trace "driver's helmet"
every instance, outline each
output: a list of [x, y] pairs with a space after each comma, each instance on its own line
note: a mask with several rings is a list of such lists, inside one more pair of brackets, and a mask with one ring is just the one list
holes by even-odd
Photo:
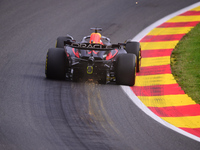
[[90, 43], [99, 44], [103, 44], [101, 40], [101, 34], [99, 33], [95, 33], [95, 32], [91, 34], [90, 37]]

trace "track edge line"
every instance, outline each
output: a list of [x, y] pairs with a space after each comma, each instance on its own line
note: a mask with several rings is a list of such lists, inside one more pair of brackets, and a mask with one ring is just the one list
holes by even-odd
[[[167, 127], [181, 134], [199, 142], [200, 142], [200, 138], [181, 129], [165, 121], [152, 112], [148, 107], [143, 104], [140, 100], [133, 92], [130, 88], [131, 87], [125, 86], [121, 86], [122, 89], [128, 96], [132, 101], [134, 103], [144, 112], [149, 116], [154, 119], [154, 120]], [[136, 35], [131, 41], [140, 41], [145, 36], [153, 29], [170, 19], [187, 11], [196, 7], [200, 5], [200, 2], [198, 2], [196, 3], [191, 5], [173, 13], [162, 18], [149, 26]]]

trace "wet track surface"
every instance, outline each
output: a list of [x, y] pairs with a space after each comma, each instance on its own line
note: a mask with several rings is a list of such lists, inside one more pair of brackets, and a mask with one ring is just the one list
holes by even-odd
[[1, 0], [0, 3], [0, 96], [0, 149], [10, 150], [34, 150], [38, 149], [59, 150], [84, 150], [88, 149], [93, 150], [111, 149], [124, 150], [140, 150], [151, 149], [156, 150], [181, 149], [188, 150], [200, 148], [200, 143], [183, 136], [157, 123], [141, 111], [123, 92], [120, 86], [114, 85], [100, 85], [92, 83], [76, 83], [65, 81], [46, 80], [44, 72], [46, 52], [48, 48], [55, 47], [55, 41], [58, 36], [69, 34], [79, 41], [84, 36], [90, 34], [89, 27], [103, 27], [102, 34], [109, 37], [113, 43], [119, 42], [123, 42], [127, 39], [133, 38], [137, 33], [152, 23], [165, 16], [198, 1], [194, 0], [187, 1], [177, 0], [140, 0], [137, 5], [135, 0], [110, 0], [96, 1], [92, 0], [82, 1], [51, 0], [35, 1], [31, 0], [27, 1], [24, 0], [12, 1]]

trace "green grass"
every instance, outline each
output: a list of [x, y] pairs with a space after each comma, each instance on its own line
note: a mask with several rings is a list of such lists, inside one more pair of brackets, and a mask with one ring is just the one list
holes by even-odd
[[171, 59], [171, 63], [172, 73], [178, 83], [185, 92], [187, 94], [197, 103], [200, 104], [200, 24], [199, 24], [194, 28], [186, 35], [182, 38], [182, 39], [178, 44], [172, 53]]

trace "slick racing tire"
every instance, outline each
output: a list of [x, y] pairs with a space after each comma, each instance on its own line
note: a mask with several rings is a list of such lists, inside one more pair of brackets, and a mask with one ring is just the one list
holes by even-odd
[[137, 58], [136, 69], [137, 73], [138, 72], [140, 71], [141, 61], [141, 50], [140, 43], [138, 42], [130, 41], [129, 40], [126, 44], [125, 48], [127, 52], [128, 53], [135, 54]]
[[50, 48], [47, 53], [46, 60], [46, 65], [45, 70], [46, 78], [52, 79], [56, 79], [61, 80], [65, 79], [67, 70], [68, 68], [68, 61], [64, 48]]
[[58, 37], [56, 43], [56, 48], [64, 48], [64, 41], [66, 41], [72, 38], [68, 37]]
[[136, 72], [136, 55], [134, 54], [119, 54], [116, 61], [116, 83], [120, 85], [124, 85], [133, 86], [135, 84]]

